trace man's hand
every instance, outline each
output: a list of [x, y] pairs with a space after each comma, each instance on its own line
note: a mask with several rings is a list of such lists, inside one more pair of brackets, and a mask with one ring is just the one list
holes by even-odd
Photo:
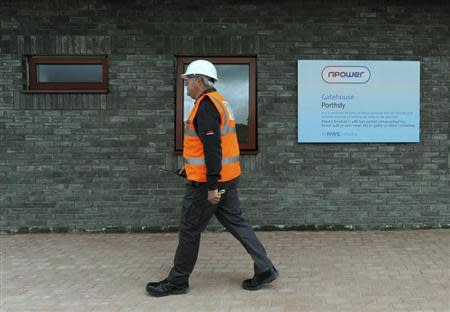
[[221, 198], [221, 196], [218, 191], [218, 189], [214, 190], [208, 190], [208, 201], [213, 205], [217, 205]]

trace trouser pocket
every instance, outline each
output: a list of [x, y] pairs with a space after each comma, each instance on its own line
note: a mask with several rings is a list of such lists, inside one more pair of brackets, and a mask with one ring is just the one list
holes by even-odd
[[191, 227], [193, 226], [198, 227], [196, 226], [202, 227], [204, 222], [208, 223], [208, 215], [213, 213], [212, 208], [214, 208], [207, 200], [207, 188], [205, 183], [202, 183], [198, 185], [188, 185], [187, 188], [186, 193], [183, 199], [182, 212], [182, 222]]

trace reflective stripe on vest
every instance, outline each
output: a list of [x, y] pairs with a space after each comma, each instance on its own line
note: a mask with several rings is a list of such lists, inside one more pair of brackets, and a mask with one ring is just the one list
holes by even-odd
[[184, 130], [184, 135], [187, 136], [192, 136], [196, 137], [198, 136], [196, 131], [188, 127], [185, 127]]
[[[184, 160], [186, 164], [199, 165], [204, 165], [205, 163], [205, 159], [203, 158], [198, 158], [186, 157], [188, 158], [184, 158]], [[233, 164], [231, 163], [239, 162], [239, 156], [235, 156], [237, 157], [233, 157], [223, 158], [221, 163], [223, 164], [221, 165]]]
[[[236, 131], [235, 127], [231, 127], [229, 123], [229, 117], [228, 113], [225, 113], [224, 127], [225, 128], [221, 129], [221, 135], [224, 135], [230, 133], [236, 133]], [[221, 100], [216, 98], [216, 97], [211, 96], [221, 107], [224, 112], [228, 112], [228, 109], [225, 108]]]
[[[236, 133], [236, 129], [229, 126], [229, 124], [226, 124], [223, 129], [220, 130], [220, 134], [223, 135], [229, 134], [232, 133]], [[187, 136], [199, 137], [196, 131], [188, 127], [185, 127], [184, 131], [184, 135]]]

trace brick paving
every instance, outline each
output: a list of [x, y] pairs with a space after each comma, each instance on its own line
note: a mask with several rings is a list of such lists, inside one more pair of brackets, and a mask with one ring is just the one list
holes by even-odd
[[29, 234], [1, 236], [1, 311], [109, 311], [282, 311], [362, 311], [366, 312], [405, 311], [450, 311], [450, 230], [418, 230], [412, 231], [328, 232], [257, 232], [281, 274], [280, 278], [260, 291], [250, 292], [241, 289], [240, 282], [252, 275], [252, 261], [236, 240], [227, 232], [208, 232], [203, 234], [198, 262], [190, 281], [191, 287], [189, 294], [158, 298], [147, 296], [144, 288], [147, 281], [164, 279], [169, 269], [177, 242], [176, 233], [140, 234]]

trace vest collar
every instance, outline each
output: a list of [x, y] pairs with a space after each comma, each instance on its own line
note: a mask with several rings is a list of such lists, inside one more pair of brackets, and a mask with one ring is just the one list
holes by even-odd
[[202, 95], [207, 93], [216, 92], [216, 89], [213, 87], [208, 87], [208, 88], [204, 90], [204, 92], [199, 96], [203, 96]]

